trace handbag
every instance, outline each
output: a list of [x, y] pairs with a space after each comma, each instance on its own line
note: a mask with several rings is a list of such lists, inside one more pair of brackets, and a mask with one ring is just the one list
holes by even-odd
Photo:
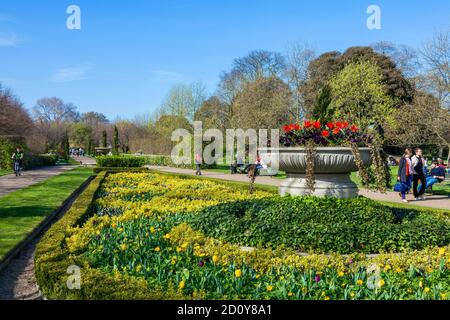
[[394, 187], [394, 191], [397, 192], [406, 192], [408, 190], [408, 186], [404, 183], [400, 182], [397, 182]]

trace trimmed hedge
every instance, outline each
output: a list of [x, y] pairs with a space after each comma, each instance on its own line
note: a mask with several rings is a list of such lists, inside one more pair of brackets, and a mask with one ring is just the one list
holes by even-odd
[[421, 211], [388, 207], [367, 198], [344, 199], [301, 197], [275, 197], [270, 199], [230, 203], [209, 207], [194, 215], [187, 222], [195, 228], [216, 239], [245, 246], [259, 246], [273, 248], [283, 245], [296, 250], [319, 253], [352, 253], [357, 252], [366, 253], [399, 252], [405, 249], [420, 250], [430, 246], [444, 246], [450, 244], [450, 224], [447, 218], [438, 217], [425, 210]]
[[48, 166], [55, 166], [58, 160], [58, 156], [54, 155], [40, 155], [26, 154], [24, 157], [24, 168], [27, 169], [31, 169], [39, 167]]
[[146, 158], [142, 157], [127, 155], [122, 155], [118, 156], [100, 156], [96, 157], [97, 165], [98, 167], [115, 168], [137, 168], [142, 167], [146, 162]]
[[147, 168], [124, 168], [118, 167], [114, 168], [100, 167], [95, 167], [94, 169], [93, 167], [93, 172], [96, 174], [106, 171], [109, 173], [131, 172], [146, 172], [150, 170]]
[[[165, 299], [184, 299], [178, 293], [159, 290], [151, 290], [145, 280], [134, 277], [117, 274], [111, 275], [90, 267], [84, 256], [70, 255], [65, 245], [67, 229], [79, 225], [92, 214], [92, 204], [100, 186], [107, 173], [102, 171], [90, 184], [74, 203], [69, 211], [57, 222], [51, 228], [44, 236], [36, 248], [35, 261], [35, 274], [38, 285], [44, 297], [48, 299], [65, 300], [114, 300], [118, 299], [131, 300], [141, 300], [150, 299], [154, 300]], [[81, 288], [77, 290], [70, 290], [67, 285], [69, 277], [68, 268], [73, 265], [81, 267]]]

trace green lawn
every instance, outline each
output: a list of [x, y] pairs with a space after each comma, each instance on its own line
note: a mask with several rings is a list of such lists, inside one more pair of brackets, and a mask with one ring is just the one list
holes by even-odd
[[15, 192], [0, 198], [0, 259], [22, 240], [52, 212], [78, 187], [92, 174], [92, 169], [86, 168], [78, 168], [54, 177], [40, 183]]
[[0, 176], [1, 176], [7, 175], [13, 173], [13, 171], [11, 170], [0, 169]]

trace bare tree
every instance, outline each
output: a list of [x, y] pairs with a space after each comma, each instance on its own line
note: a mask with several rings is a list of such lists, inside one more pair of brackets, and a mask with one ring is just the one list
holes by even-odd
[[202, 104], [206, 98], [206, 88], [201, 82], [195, 82], [189, 85], [182, 84], [178, 84], [172, 87], [168, 94], [163, 102], [160, 112], [163, 114], [182, 117], [186, 118], [190, 121], [193, 121], [195, 114]]
[[64, 103], [64, 101], [56, 97], [50, 98], [43, 98], [38, 100], [36, 104], [33, 108], [33, 114], [35, 119], [41, 122], [48, 123], [56, 122], [54, 123], [73, 122], [79, 120], [79, 115], [76, 106], [70, 103]]
[[381, 41], [371, 45], [374, 51], [384, 55], [390, 58], [394, 62], [396, 66], [403, 74], [406, 78], [410, 79], [414, 79], [418, 76], [422, 66], [420, 61], [418, 52], [414, 48], [404, 45], [397, 45], [391, 42], [387, 41]]
[[28, 134], [33, 127], [33, 123], [28, 113], [18, 98], [8, 89], [4, 89], [0, 83], [0, 135], [18, 135], [23, 136]]
[[284, 76], [286, 68], [286, 62], [283, 56], [279, 53], [263, 50], [255, 50], [250, 52], [247, 56], [235, 59], [231, 71], [222, 73], [217, 95], [221, 97], [222, 100], [230, 105], [232, 105], [238, 94], [240, 93], [247, 82], [252, 82], [262, 78], [276, 77], [281, 78]]
[[449, 30], [437, 32], [431, 40], [424, 44], [421, 51], [421, 55], [424, 61], [427, 73], [424, 78], [427, 85], [426, 86], [429, 92], [430, 92], [438, 98], [441, 107], [450, 110], [450, 28]]
[[299, 120], [304, 117], [305, 111], [305, 106], [303, 90], [306, 82], [309, 78], [309, 65], [316, 57], [316, 51], [306, 43], [295, 43], [289, 46], [286, 57], [287, 62], [286, 71], [286, 77], [293, 93], [294, 97], [294, 103], [291, 111], [295, 118]]

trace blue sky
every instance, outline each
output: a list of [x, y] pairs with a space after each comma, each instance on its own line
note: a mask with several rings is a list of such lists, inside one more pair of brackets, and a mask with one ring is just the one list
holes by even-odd
[[[437, 30], [450, 27], [450, 0], [423, 1], [417, 0], [349, 0], [335, 1], [317, 0], [313, 1], [289, 0], [113, 0], [39, 0], [16, 0], [12, 1], [0, 0], [0, 82], [14, 91], [30, 109], [40, 97], [57, 96], [78, 106], [81, 112], [93, 110], [104, 113], [113, 120], [116, 116], [131, 118], [139, 114], [152, 112], [157, 108], [172, 85], [182, 82], [203, 81], [210, 93], [214, 92], [221, 72], [229, 69], [234, 58], [243, 56], [255, 48], [284, 52], [289, 44], [296, 41], [307, 41], [319, 51], [342, 50], [355, 45], [366, 45], [382, 40], [418, 47]], [[366, 28], [367, 8], [371, 3], [381, 7], [382, 30], [370, 30]], [[67, 7], [74, 4], [81, 8], [81, 30], [70, 30], [66, 28]]]

